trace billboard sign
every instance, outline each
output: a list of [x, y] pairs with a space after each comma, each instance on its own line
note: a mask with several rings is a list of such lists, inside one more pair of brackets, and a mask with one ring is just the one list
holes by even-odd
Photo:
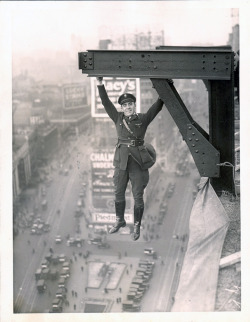
[[[92, 214], [92, 221], [93, 223], [106, 224], [112, 224], [114, 223], [116, 219], [116, 215], [113, 213], [99, 213], [95, 212], [93, 213]], [[124, 218], [127, 224], [133, 224], [133, 214], [129, 213], [125, 213], [124, 216]]]
[[81, 83], [75, 83], [71, 84], [63, 85], [63, 100], [64, 108], [67, 109], [73, 109], [83, 107], [87, 105], [87, 92], [86, 85], [85, 85]]
[[[105, 209], [109, 211], [114, 211], [114, 186], [113, 179], [114, 171], [113, 160], [114, 154], [113, 149], [103, 149], [101, 150], [97, 150], [92, 152], [90, 156], [92, 175], [92, 204], [93, 208], [98, 209]], [[129, 185], [126, 192], [126, 196], [132, 193]], [[129, 208], [130, 202], [128, 199], [127, 205]]]
[[[120, 105], [118, 104], [118, 100], [119, 96], [126, 92], [133, 94], [136, 98], [136, 113], [140, 112], [140, 79], [136, 78], [118, 78], [112, 77], [114, 78], [104, 78], [103, 82], [109, 98], [113, 104], [114, 104], [118, 111], [120, 111]], [[102, 104], [100, 99], [96, 82], [96, 79], [92, 77], [91, 80], [91, 113], [92, 117], [108, 117]]]

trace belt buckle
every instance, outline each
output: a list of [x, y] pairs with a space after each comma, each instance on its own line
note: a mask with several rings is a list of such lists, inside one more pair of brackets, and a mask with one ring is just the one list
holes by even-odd
[[135, 140], [131, 140], [130, 144], [131, 146], [135, 146]]

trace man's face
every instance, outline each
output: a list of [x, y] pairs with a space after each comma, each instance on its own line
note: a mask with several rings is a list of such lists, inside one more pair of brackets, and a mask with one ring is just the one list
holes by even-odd
[[123, 103], [121, 106], [122, 111], [123, 111], [125, 116], [130, 116], [134, 114], [136, 106], [134, 102], [130, 101], [129, 102]]

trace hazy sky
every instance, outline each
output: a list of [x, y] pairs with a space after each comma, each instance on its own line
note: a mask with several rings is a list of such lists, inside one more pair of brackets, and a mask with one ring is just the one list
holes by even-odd
[[164, 29], [165, 37], [165, 45], [190, 45], [194, 43], [220, 45], [224, 45], [228, 39], [228, 35], [232, 30], [232, 26], [236, 21], [232, 16], [231, 6], [219, 8], [209, 5], [201, 5], [200, 2], [156, 1], [91, 1], [73, 2], [67, 1], [43, 2], [31, 1], [25, 2], [7, 3], [12, 12], [12, 47], [14, 52], [30, 52], [34, 50], [57, 49], [69, 49], [71, 34], [75, 34], [83, 39], [83, 50], [97, 48], [99, 37], [108, 38], [120, 31], [125, 34], [131, 31], [136, 31], [140, 32], [149, 30], [157, 32]]

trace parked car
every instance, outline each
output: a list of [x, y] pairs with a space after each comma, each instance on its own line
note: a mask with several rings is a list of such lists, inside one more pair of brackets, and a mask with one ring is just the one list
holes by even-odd
[[59, 235], [57, 235], [55, 239], [56, 244], [58, 244], [62, 243], [62, 237]]
[[41, 204], [43, 210], [46, 210], [47, 208], [47, 200], [44, 199]]
[[140, 311], [140, 305], [135, 303], [131, 300], [125, 300], [127, 301], [123, 301], [122, 304], [122, 309], [123, 311], [132, 312], [136, 312]]
[[36, 270], [35, 274], [35, 278], [37, 281], [41, 279], [42, 279], [42, 269], [40, 268]]
[[49, 268], [43, 268], [42, 271], [43, 280], [44, 278], [45, 280], [49, 278], [50, 270]]
[[30, 233], [30, 234], [35, 235], [36, 233], [36, 228], [31, 228]]
[[70, 274], [69, 271], [63, 268], [62, 269], [60, 273], [60, 278], [65, 278], [65, 279], [69, 278]]
[[62, 311], [62, 306], [63, 302], [61, 298], [57, 298], [53, 300], [52, 305], [52, 312], [55, 313], [61, 313]]
[[60, 277], [59, 281], [58, 282], [58, 287], [61, 288], [65, 288], [66, 284], [66, 279], [64, 277]]
[[49, 266], [49, 264], [48, 259], [47, 261], [46, 259], [42, 261], [41, 266], [43, 268], [48, 268]]
[[59, 262], [65, 262], [66, 261], [66, 257], [65, 254], [60, 254], [58, 257]]
[[56, 298], [63, 299], [67, 298], [66, 297], [66, 292], [65, 288], [58, 288], [57, 292], [56, 293]]
[[63, 263], [62, 268], [66, 271], [70, 271], [70, 262], [67, 261]]

